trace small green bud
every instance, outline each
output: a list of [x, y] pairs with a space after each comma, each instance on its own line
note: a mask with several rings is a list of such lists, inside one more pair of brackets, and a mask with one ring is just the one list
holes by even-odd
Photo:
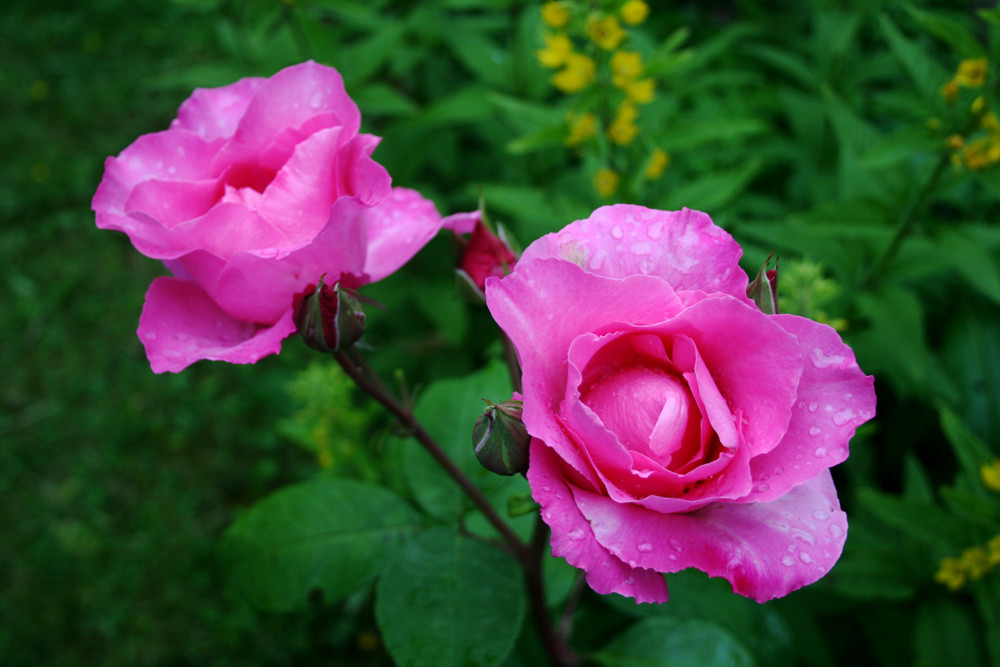
[[503, 475], [512, 475], [527, 470], [530, 438], [521, 419], [523, 404], [518, 400], [509, 400], [499, 404], [489, 403], [475, 423], [473, 430], [473, 442], [475, 454], [481, 465], [493, 472]]
[[757, 275], [747, 288], [747, 296], [757, 304], [760, 310], [766, 314], [778, 314], [778, 259], [775, 257], [775, 269], [767, 269], [775, 252], [772, 251]]

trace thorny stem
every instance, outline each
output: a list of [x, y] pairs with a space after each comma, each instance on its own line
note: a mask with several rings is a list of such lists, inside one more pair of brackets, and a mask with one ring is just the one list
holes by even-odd
[[874, 286], [893, 262], [903, 242], [912, 232], [918, 219], [918, 214], [927, 199], [933, 191], [950, 160], [949, 154], [945, 152], [941, 156], [934, 169], [903, 215], [892, 239], [889, 244], [874, 263], [862, 284], [867, 287]]
[[442, 468], [461, 488], [499, 533], [521, 562], [526, 564], [529, 559], [528, 548], [499, 515], [482, 493], [447, 455], [413, 415], [409, 408], [405, 406], [384, 388], [377, 376], [370, 377], [352, 357], [361, 357], [355, 350], [350, 355], [342, 351], [334, 351], [333, 355], [336, 360], [358, 386], [386, 408], [397, 420], [424, 448]]

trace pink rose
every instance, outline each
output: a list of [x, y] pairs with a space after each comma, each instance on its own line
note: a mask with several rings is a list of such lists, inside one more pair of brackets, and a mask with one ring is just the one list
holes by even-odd
[[762, 602], [816, 581], [834, 565], [842, 550], [848, 528], [828, 468], [847, 459], [849, 441], [858, 426], [875, 415], [873, 378], [862, 373], [851, 350], [830, 327], [795, 315], [764, 315], [746, 295], [748, 278], [738, 265], [741, 247], [703, 212], [667, 212], [622, 205], [605, 207], [528, 246], [511, 275], [487, 280], [487, 305], [516, 348], [523, 370], [523, 418], [531, 439], [528, 477], [533, 496], [552, 531], [552, 553], [585, 570], [589, 585], [599, 593], [619, 593], [647, 603], [668, 599], [663, 574], [693, 567], [729, 580], [735, 592]]
[[268, 79], [248, 78], [217, 89], [198, 89], [183, 103], [168, 130], [142, 136], [119, 155], [106, 160], [104, 177], [92, 202], [99, 228], [124, 231], [139, 252], [164, 262], [174, 275], [155, 279], [147, 292], [138, 332], [154, 372], [179, 371], [202, 358], [249, 364], [280, 350], [282, 340], [294, 332], [292, 297], [325, 274], [330, 284], [340, 279], [354, 287], [386, 277], [410, 259], [440, 228], [442, 221], [434, 205], [412, 190], [393, 188], [387, 171], [370, 157], [380, 138], [359, 133], [360, 114], [336, 70], [310, 61], [283, 70]]

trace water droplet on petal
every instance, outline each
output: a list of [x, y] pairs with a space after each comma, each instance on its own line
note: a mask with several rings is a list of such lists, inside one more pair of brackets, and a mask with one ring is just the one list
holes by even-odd
[[672, 548], [677, 551], [682, 551], [682, 546], [680, 542], [674, 538], [670, 538], [669, 543]]
[[638, 544], [637, 548], [638, 552], [647, 553], [652, 552], [653, 548], [652, 544], [648, 543]]
[[624, 234], [622, 227], [620, 225], [616, 225], [612, 228], [611, 233], [612, 237], [616, 239], [621, 239]]
[[583, 539], [585, 536], [585, 531], [581, 528], [576, 528], [567, 534], [570, 539], [577, 541]]
[[812, 562], [813, 560], [809, 554], [801, 550], [798, 555], [800, 561], [807, 564]]
[[789, 567], [793, 566], [795, 563], [794, 559], [789, 556], [784, 556], [781, 560], [782, 564]]
[[828, 452], [827, 448], [823, 447], [819, 447], [814, 451], [814, 455], [818, 458], [824, 458]]
[[820, 521], [824, 521], [829, 518], [829, 514], [823, 510], [817, 510], [812, 513], [814, 518]]
[[818, 403], [816, 402], [811, 402], [808, 407], [809, 411], [811, 412], [815, 412], [818, 408]]
[[822, 429], [814, 426], [809, 429], [809, 434], [812, 436], [816, 436], [822, 433]]
[[829, 533], [835, 538], [839, 538], [844, 535], [844, 531], [840, 526], [836, 524], [831, 524], [828, 529]]
[[149, 331], [144, 334], [144, 338], [147, 340], [152, 341], [156, 340], [159, 336], [153, 331]]

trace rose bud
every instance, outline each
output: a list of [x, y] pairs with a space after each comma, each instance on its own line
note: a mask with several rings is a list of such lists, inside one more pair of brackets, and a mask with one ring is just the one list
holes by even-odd
[[327, 286], [320, 277], [318, 285], [310, 285], [307, 289], [293, 297], [293, 319], [298, 332], [309, 347], [324, 352], [331, 352], [349, 347], [359, 340], [365, 327], [365, 314], [359, 299], [352, 291], [342, 287], [339, 281]]
[[778, 304], [778, 258], [775, 259], [775, 269], [767, 269], [774, 253], [772, 251], [754, 279], [747, 288], [747, 296], [757, 304], [760, 310], [766, 314], [775, 314], [779, 313]]
[[475, 423], [473, 430], [473, 442], [475, 454], [481, 465], [493, 472], [503, 475], [510, 475], [526, 471], [528, 467], [528, 454], [530, 438], [521, 420], [522, 404], [521, 400], [508, 400], [499, 404], [489, 403]]
[[473, 299], [481, 302], [484, 298], [486, 279], [491, 276], [501, 277], [508, 274], [518, 259], [503, 228], [499, 227], [499, 235], [493, 233], [481, 219], [477, 220], [467, 241], [460, 238], [461, 255], [456, 272], [457, 278], [461, 291], [470, 295]]

